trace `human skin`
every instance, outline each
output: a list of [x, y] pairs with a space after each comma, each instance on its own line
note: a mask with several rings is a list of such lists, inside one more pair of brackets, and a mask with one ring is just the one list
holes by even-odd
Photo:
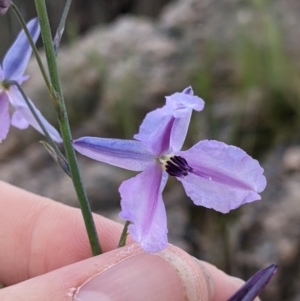
[[182, 250], [174, 246], [170, 245], [163, 251], [156, 254], [147, 254], [129, 238], [127, 247], [115, 249], [122, 230], [122, 225], [98, 215], [94, 215], [97, 230], [104, 254], [92, 257], [85, 229], [80, 210], [31, 193], [0, 181], [0, 282], [8, 286], [0, 291], [0, 300], [31, 301], [49, 300], [54, 301], [72, 300], [91, 301], [95, 300], [106, 301], [114, 300], [173, 301], [181, 300], [200, 301], [225, 301], [243, 284], [242, 280], [229, 276], [209, 263], [199, 261]]

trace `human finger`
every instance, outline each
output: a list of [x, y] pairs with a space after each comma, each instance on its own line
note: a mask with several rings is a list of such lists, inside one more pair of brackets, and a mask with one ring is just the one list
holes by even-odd
[[[91, 252], [84, 224], [80, 210], [62, 204], [34, 194], [0, 181], [0, 189], [1, 193], [0, 202], [0, 267], [0, 282], [9, 285], [40, 275], [64, 266], [87, 258], [91, 256]], [[105, 252], [116, 248], [122, 229], [122, 225], [105, 218], [98, 215], [94, 215], [95, 222], [103, 251]]]
[[[164, 250], [155, 254], [145, 253], [137, 244], [114, 250], [59, 269], [0, 290], [0, 300], [35, 301], [45, 300], [60, 301], [66, 300], [79, 301], [126, 301], [130, 300], [157, 301], [211, 301], [214, 294], [212, 289], [218, 285], [211, 285], [215, 280], [206, 269], [193, 258], [180, 249], [170, 245]], [[235, 287], [230, 286], [232, 278], [225, 275], [222, 279], [227, 286], [232, 288], [231, 294], [235, 292]], [[225, 296], [215, 301], [226, 301]]]

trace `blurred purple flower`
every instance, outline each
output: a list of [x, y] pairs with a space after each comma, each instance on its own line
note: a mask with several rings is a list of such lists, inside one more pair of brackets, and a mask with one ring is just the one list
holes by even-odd
[[271, 264], [270, 266], [259, 271], [250, 278], [232, 297], [227, 300], [228, 301], [253, 301], [263, 289], [269, 282], [275, 274], [277, 272], [278, 266], [275, 264]]
[[[4, 140], [8, 133], [11, 124], [20, 129], [24, 129], [31, 125], [38, 131], [43, 134], [43, 132], [27, 105], [17, 87], [12, 85], [8, 87], [5, 83], [7, 81], [15, 81], [21, 84], [30, 77], [23, 75], [28, 63], [32, 50], [23, 29], [15, 41], [6, 54], [0, 68], [0, 141]], [[32, 102], [31, 103], [34, 109], [50, 135], [55, 142], [62, 142], [62, 139], [56, 129], [51, 125], [48, 122], [42, 115]], [[37, 17], [26, 24], [34, 42], [38, 39], [40, 32], [40, 27]], [[9, 102], [14, 107], [15, 111], [10, 121], [9, 113]]]
[[141, 244], [142, 248], [148, 252], [156, 252], [162, 250], [167, 245], [167, 227], [165, 207], [162, 198], [162, 193], [169, 175], [174, 176], [181, 182], [187, 194], [195, 204], [216, 210], [225, 213], [242, 205], [260, 199], [259, 192], [263, 191], [266, 185], [266, 178], [262, 175], [263, 170], [257, 161], [253, 159], [242, 150], [236, 147], [227, 145], [221, 142], [205, 140], [198, 143], [186, 151], [180, 151], [185, 139], [193, 109], [200, 112], [204, 106], [204, 101], [193, 94], [193, 90], [190, 86], [182, 92], [166, 97], [166, 106], [148, 113], [140, 127], [139, 133], [133, 137], [137, 140], [126, 140], [85, 137], [80, 138], [73, 143], [75, 149], [84, 155], [99, 161], [127, 169], [142, 172], [136, 176], [122, 183], [119, 190], [122, 198], [121, 203], [122, 209], [120, 217], [131, 222], [128, 230], [135, 240]]
[[5, 14], [9, 8], [11, 4], [11, 0], [0, 0], [0, 16]]

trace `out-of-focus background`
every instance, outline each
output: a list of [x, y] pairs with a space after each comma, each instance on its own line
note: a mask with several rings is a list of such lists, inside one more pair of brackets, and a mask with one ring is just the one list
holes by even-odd
[[[215, 139], [239, 146], [261, 162], [265, 169], [268, 185], [260, 201], [246, 205], [226, 215], [195, 206], [184, 193], [180, 184], [171, 178], [164, 193], [168, 216], [170, 241], [197, 257], [211, 262], [237, 277], [247, 278], [257, 270], [272, 262], [277, 262], [280, 267], [278, 274], [262, 295], [264, 300], [281, 301], [300, 301], [300, 61], [300, 2], [296, 0], [253, 0], [248, 1], [224, 0], [74, 0], [58, 58], [63, 88], [70, 117], [74, 138], [85, 135], [106, 137], [131, 138], [148, 111], [164, 104], [164, 97], [191, 85], [196, 93], [207, 102], [202, 113], [194, 113], [185, 149], [202, 139]], [[24, 131], [13, 129], [6, 140], [0, 146], [0, 179], [72, 206], [77, 206], [76, 197], [71, 183], [38, 142], [42, 137], [32, 129]], [[129, 172], [78, 156], [84, 180], [94, 211], [114, 219], [118, 220], [119, 200], [118, 188], [121, 182], [134, 174]], [[25, 86], [27, 93], [47, 118], [57, 125], [55, 115], [39, 70], [34, 60], [29, 63], [28, 72], [31, 76]], [[1, 18], [0, 52], [1, 58], [20, 29], [14, 14], [10, 12]], [[62, 1], [52, 0], [47, 2], [54, 34], [63, 8]], [[35, 16], [33, 1], [15, 1], [27, 20]]]

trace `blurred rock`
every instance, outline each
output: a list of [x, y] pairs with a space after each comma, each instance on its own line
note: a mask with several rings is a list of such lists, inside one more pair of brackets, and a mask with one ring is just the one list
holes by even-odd
[[283, 166], [284, 171], [289, 172], [295, 172], [295, 171], [299, 172], [300, 170], [300, 146], [293, 146], [295, 147], [291, 147], [286, 150], [283, 157], [282, 168]]
[[[272, 165], [271, 169], [273, 174], [269, 174], [273, 182], [269, 182], [269, 186], [263, 195], [262, 201], [256, 203], [252, 206], [248, 206], [247, 211], [237, 220], [236, 227], [240, 227], [238, 236], [240, 237], [239, 243], [236, 247], [235, 263], [239, 268], [239, 274], [247, 271], [249, 273], [260, 267], [265, 265], [270, 262], [275, 262], [280, 266], [278, 274], [270, 284], [265, 295], [265, 300], [297, 300], [293, 298], [299, 293], [300, 261], [299, 263], [300, 249], [300, 189], [299, 185], [300, 181], [300, 176], [299, 171], [287, 174], [282, 172], [281, 164], [286, 160], [286, 156], [292, 149], [288, 149], [284, 154], [280, 153], [267, 163]], [[275, 191], [273, 187], [277, 187]]]

